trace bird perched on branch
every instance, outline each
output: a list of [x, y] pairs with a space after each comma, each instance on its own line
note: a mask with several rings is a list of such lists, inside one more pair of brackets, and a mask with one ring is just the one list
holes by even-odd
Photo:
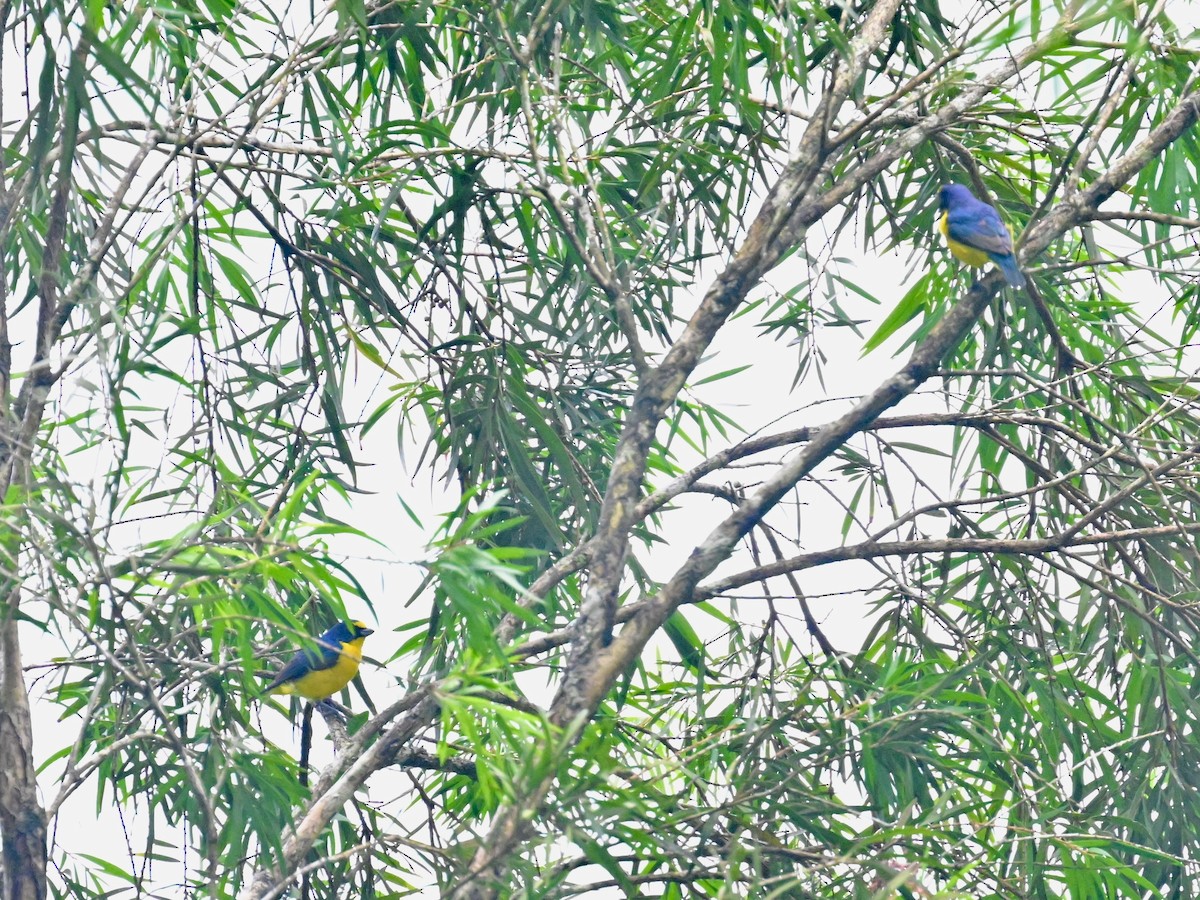
[[355, 676], [361, 663], [363, 641], [374, 631], [359, 621], [353, 621], [349, 625], [340, 622], [326, 631], [317, 641], [317, 648], [299, 650], [275, 676], [262, 693], [294, 694], [314, 701], [325, 700], [346, 686]]
[[1009, 285], [1020, 288], [1024, 283], [1024, 277], [1019, 268], [1013, 250], [1012, 239], [997, 210], [990, 205], [977, 199], [966, 186], [953, 183], [940, 188], [939, 209], [941, 213], [938, 225], [952, 254], [961, 261], [973, 267], [981, 267], [989, 260], [996, 264], [1004, 275]]

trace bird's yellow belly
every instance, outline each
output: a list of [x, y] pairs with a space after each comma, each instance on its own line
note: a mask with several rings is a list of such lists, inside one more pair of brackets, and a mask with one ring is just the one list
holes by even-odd
[[332, 667], [308, 672], [295, 680], [281, 685], [275, 692], [282, 694], [296, 694], [310, 700], [320, 700], [328, 698], [342, 689], [350, 682], [358, 671], [362, 653], [360, 640], [357, 647], [352, 644], [342, 644], [342, 652], [337, 661]]
[[988, 262], [989, 258], [985, 252], [953, 240], [948, 234], [948, 212], [943, 212], [939, 222], [939, 229], [945, 238], [948, 248], [953, 256], [970, 266], [981, 267]]

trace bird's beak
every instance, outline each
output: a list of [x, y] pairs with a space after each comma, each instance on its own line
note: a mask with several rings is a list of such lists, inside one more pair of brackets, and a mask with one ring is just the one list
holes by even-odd
[[360, 628], [358, 632], [360, 636], [368, 636], [374, 633], [374, 630], [369, 628], [364, 627]]

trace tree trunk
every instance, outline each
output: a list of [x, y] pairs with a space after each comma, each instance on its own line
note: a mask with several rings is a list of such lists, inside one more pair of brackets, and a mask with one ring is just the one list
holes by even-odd
[[47, 830], [45, 813], [38, 800], [29, 703], [22, 671], [17, 619], [12, 615], [14, 604], [7, 604], [10, 613], [0, 625], [0, 837], [2, 841], [3, 887], [2, 900], [44, 900], [46, 893]]

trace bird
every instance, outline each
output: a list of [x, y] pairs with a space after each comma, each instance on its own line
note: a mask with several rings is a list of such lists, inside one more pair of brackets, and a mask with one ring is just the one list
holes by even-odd
[[362, 659], [362, 648], [365, 638], [375, 632], [360, 621], [353, 621], [348, 625], [342, 621], [329, 629], [317, 639], [317, 648], [299, 650], [274, 676], [271, 682], [261, 693], [294, 694], [313, 701], [323, 701], [342, 689], [355, 677]]
[[940, 218], [938, 224], [952, 254], [961, 261], [973, 267], [981, 267], [989, 260], [997, 265], [1011, 287], [1021, 287], [1024, 283], [1024, 277], [1019, 268], [1014, 254], [1011, 236], [995, 207], [978, 200], [965, 185], [951, 183], [941, 187], [939, 198]]

